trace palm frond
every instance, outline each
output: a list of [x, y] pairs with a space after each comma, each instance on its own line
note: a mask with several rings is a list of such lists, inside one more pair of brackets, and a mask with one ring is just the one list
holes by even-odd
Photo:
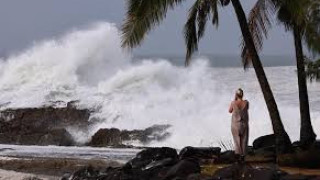
[[[256, 4], [254, 6], [250, 13], [248, 22], [249, 28], [256, 48], [259, 52], [262, 48], [263, 44], [263, 37], [267, 38], [268, 36], [268, 31], [271, 26], [271, 23], [270, 16], [272, 16], [276, 10], [276, 6], [274, 1], [270, 0], [258, 0]], [[242, 42], [242, 53], [241, 55], [244, 68], [247, 68], [251, 61], [251, 56], [245, 44], [244, 39]]]
[[208, 14], [209, 16], [211, 6], [210, 5], [210, 1], [206, 0], [201, 0], [197, 3], [198, 5], [198, 9], [197, 7], [198, 13], [197, 19], [198, 25], [198, 38], [199, 40], [202, 36], [203, 37], [207, 21], [209, 17]]
[[203, 37], [205, 30], [207, 21], [212, 17], [212, 23], [217, 26], [219, 21], [218, 10], [217, 11], [218, 5], [218, 0], [197, 0], [190, 9], [187, 21], [184, 27], [184, 34], [186, 45], [187, 52], [186, 53], [186, 58], [185, 65], [188, 66], [193, 53], [198, 50], [198, 44], [199, 40]]
[[190, 63], [190, 60], [193, 53], [198, 50], [198, 39], [197, 34], [196, 21], [198, 10], [198, 5], [201, 0], [197, 0], [194, 5], [190, 8], [189, 13], [188, 19], [186, 24], [185, 25], [184, 30], [184, 34], [186, 45], [187, 50], [186, 55], [186, 59], [185, 64], [187, 67]]
[[318, 1], [313, 1], [313, 2], [308, 5], [310, 5], [307, 10], [305, 20], [303, 32], [303, 38], [307, 46], [309, 51], [316, 55], [320, 54], [320, 2]]
[[217, 27], [218, 27], [219, 23], [219, 19], [218, 8], [218, 2], [216, 1], [211, 3], [212, 19], [212, 24]]
[[306, 66], [306, 74], [308, 79], [312, 82], [313, 80], [320, 81], [320, 60], [314, 61], [309, 60], [311, 59], [306, 58], [305, 62]]
[[125, 21], [121, 28], [122, 32], [122, 46], [132, 48], [136, 46], [140, 45], [145, 36], [149, 31], [160, 23], [165, 17], [168, 9], [171, 9], [185, 0], [128, 0], [128, 5], [127, 3], [128, 8]]

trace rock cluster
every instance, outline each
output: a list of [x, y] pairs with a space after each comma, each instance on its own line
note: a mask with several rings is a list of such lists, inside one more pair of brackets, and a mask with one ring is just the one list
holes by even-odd
[[[269, 135], [261, 137], [254, 141], [253, 146], [249, 148], [249, 154], [247, 158], [247, 163], [238, 162], [233, 151], [229, 151], [221, 152], [221, 148], [213, 148], [185, 147], [177, 154], [176, 150], [168, 147], [156, 148], [148, 148], [143, 150], [134, 158], [121, 167], [115, 168], [109, 168], [102, 170], [95, 169], [91, 167], [84, 168], [76, 172], [69, 177], [64, 177], [65, 180], [81, 180], [88, 179], [93, 180], [97, 179], [102, 180], [299, 180], [319, 180], [319, 176], [292, 175], [280, 170], [275, 165], [277, 160], [285, 157], [278, 157], [275, 152], [274, 135]], [[320, 152], [319, 144], [315, 142], [311, 149], [301, 154], [310, 154], [311, 151], [315, 151], [309, 156], [317, 157]], [[270, 165], [258, 166], [254, 166], [249, 162], [258, 163], [261, 161], [264, 163], [268, 162]], [[288, 160], [295, 161], [294, 153], [285, 156]], [[309, 160], [309, 165], [311, 161], [319, 163], [319, 159], [310, 160], [306, 158], [304, 161]], [[319, 165], [312, 168], [320, 167], [320, 163]], [[297, 145], [294, 148], [299, 149]]]
[[165, 139], [170, 136], [170, 133], [166, 130], [171, 126], [169, 125], [154, 125], [154, 126], [147, 128], [144, 130], [131, 130], [133, 131], [125, 130], [121, 130], [114, 128], [106, 129], [108, 128], [98, 130], [92, 137], [90, 142], [88, 144], [89, 146], [100, 147], [125, 147], [124, 143], [127, 141], [138, 141], [142, 143], [143, 144], [147, 144], [152, 141], [161, 141]]
[[64, 146], [73, 145], [74, 143], [73, 139], [66, 129], [68, 127], [73, 127], [84, 128], [88, 127], [88, 120], [90, 115], [90, 111], [85, 109], [81, 110], [68, 106], [69, 107], [61, 108], [46, 107], [38, 108], [12, 109], [8, 109], [0, 112], [0, 143], [3, 144], [35, 145], [55, 145]]
[[91, 167], [84, 168], [76, 172], [70, 177], [64, 177], [64, 179], [77, 180], [91, 179], [112, 180], [157, 180], [186, 179], [190, 175], [196, 175], [201, 173], [201, 169], [199, 160], [202, 159], [217, 157], [220, 152], [220, 148], [197, 148], [187, 147], [178, 154], [176, 150], [171, 148], [165, 147], [160, 148], [148, 148], [144, 150], [137, 154], [135, 158], [134, 158], [128, 162], [123, 166], [119, 168], [108, 168], [104, 170], [97, 170]]
[[60, 108], [50, 107], [11, 109], [4, 110], [0, 112], [0, 144], [32, 145], [55, 145], [60, 146], [83, 145], [87, 145], [97, 147], [128, 147], [123, 144], [127, 141], [138, 141], [142, 144], [146, 144], [152, 141], [160, 141], [165, 139], [171, 135], [166, 131], [171, 125], [157, 125], [141, 130], [122, 130], [114, 128], [106, 129], [101, 129], [96, 132], [89, 143], [85, 144], [77, 144], [67, 130], [69, 128], [86, 130], [93, 122], [89, 121], [90, 111], [86, 109], [78, 109], [73, 106], [69, 105], [66, 107]]
[[300, 179], [307, 180], [316, 180], [320, 178], [319, 176], [291, 175], [274, 167], [256, 167], [243, 163], [235, 163], [219, 169], [210, 174], [203, 172], [202, 166], [208, 162], [206, 161], [211, 159], [213, 162], [219, 159], [221, 154], [219, 148], [203, 148], [187, 147], [181, 150], [179, 154], [175, 151], [177, 150], [166, 147], [160, 148], [149, 148], [142, 151], [134, 158], [121, 167], [115, 168], [109, 168], [102, 170], [95, 169], [91, 167], [84, 168], [77, 171], [69, 177], [64, 176], [63, 180], [83, 180], [87, 179], [94, 180], [169, 180], [296, 180]]

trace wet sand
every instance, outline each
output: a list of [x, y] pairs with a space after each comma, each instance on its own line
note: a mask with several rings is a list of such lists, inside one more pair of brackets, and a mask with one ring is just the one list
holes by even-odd
[[0, 169], [0, 180], [27, 180], [33, 178], [38, 178], [42, 180], [57, 180], [61, 179], [61, 177], [49, 176], [43, 175], [39, 175], [27, 173], [23, 173], [14, 171], [4, 170]]

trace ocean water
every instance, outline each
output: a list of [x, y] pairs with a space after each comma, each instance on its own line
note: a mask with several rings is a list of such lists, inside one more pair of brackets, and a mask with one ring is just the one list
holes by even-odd
[[[147, 146], [169, 146], [179, 148], [189, 145], [196, 146], [217, 146], [221, 141], [230, 143], [232, 139], [230, 130], [231, 118], [228, 109], [236, 89], [240, 87], [244, 89], [245, 97], [250, 103], [250, 143], [255, 138], [272, 132], [271, 123], [261, 91], [253, 69], [244, 70], [240, 67], [213, 67], [208, 58], [196, 58], [189, 69], [175, 64], [165, 58], [141, 58], [133, 57], [130, 52], [123, 50], [120, 46], [121, 42], [119, 32], [114, 24], [106, 23], [98, 23], [84, 29], [71, 31], [59, 38], [46, 40], [36, 43], [31, 47], [21, 52], [0, 60], [0, 99], [1, 109], [10, 108], [35, 107], [52, 105], [59, 106], [65, 106], [68, 101], [77, 101], [78, 108], [88, 108], [94, 111], [90, 118], [94, 124], [88, 131], [81, 129], [68, 129], [75, 139], [80, 142], [86, 142], [98, 129], [115, 127], [121, 129], [143, 129], [156, 124], [169, 124], [173, 126], [168, 130], [172, 135], [163, 142], [152, 142]], [[299, 117], [298, 90], [295, 66], [282, 66], [280, 67], [265, 67], [266, 73], [277, 101], [284, 125], [292, 140], [297, 140], [299, 136]], [[320, 135], [320, 83], [309, 83], [309, 92], [312, 121], [316, 133]], [[136, 145], [138, 142], [130, 142]]]

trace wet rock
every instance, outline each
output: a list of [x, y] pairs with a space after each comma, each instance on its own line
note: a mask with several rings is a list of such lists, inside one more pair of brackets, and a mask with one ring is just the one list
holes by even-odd
[[262, 148], [270, 147], [273, 146], [274, 148], [275, 144], [275, 138], [274, 134], [269, 135], [263, 136], [262, 136], [253, 141], [253, 148], [254, 150]]
[[71, 138], [70, 134], [66, 132], [66, 128], [69, 127], [84, 128], [88, 127], [88, 120], [91, 113], [87, 110], [80, 110], [75, 108], [67, 107], [63, 108], [45, 107], [39, 108], [11, 109], [4, 110], [0, 112], [0, 143], [7, 144], [34, 145], [39, 145], [37, 144], [46, 145], [71, 145], [75, 142], [71, 142]]
[[70, 133], [64, 129], [55, 129], [48, 131], [48, 133], [41, 137], [37, 145], [45, 146], [49, 145], [64, 146], [70, 146], [74, 144], [73, 138], [72, 137]]
[[249, 180], [272, 180], [279, 179], [279, 177], [283, 174], [282, 172], [277, 170], [278, 169], [258, 168], [254, 168], [250, 166], [243, 164], [238, 164], [236, 163], [231, 166], [217, 170], [214, 175], [215, 180], [216, 179], [220, 179]]
[[155, 162], [155, 161], [159, 161], [170, 158], [174, 162], [178, 159], [178, 155], [175, 149], [170, 148], [166, 147], [161, 147], [163, 148], [148, 148], [138, 153], [135, 158], [134, 158], [125, 164], [124, 168], [129, 169], [142, 169], [146, 168], [149, 164]]
[[110, 146], [117, 147], [127, 147], [123, 144], [127, 141], [139, 141], [143, 144], [146, 144], [152, 141], [161, 141], [169, 137], [170, 135], [171, 134], [165, 131], [171, 126], [169, 125], [155, 125], [151, 127], [144, 130], [134, 130], [130, 131], [126, 130], [120, 130], [115, 128], [107, 129], [108, 128], [98, 130], [94, 135], [91, 140], [88, 144], [89, 146], [102, 147]]
[[292, 167], [309, 168], [320, 168], [320, 149], [316, 146], [311, 146], [309, 149], [301, 151], [296, 152], [289, 154], [278, 155], [277, 158], [278, 164], [284, 166]]
[[196, 173], [198, 174], [190, 174], [187, 178], [187, 180], [213, 180], [212, 177], [200, 174], [201, 173]]
[[232, 163], [236, 161], [236, 156], [234, 152], [235, 151], [226, 151], [221, 153], [219, 158], [217, 162], [220, 163], [227, 164]]
[[91, 142], [87, 145], [92, 146], [99, 147], [114, 146], [118, 146], [122, 144], [122, 142], [120, 134], [121, 134], [120, 130], [115, 128], [110, 128], [112, 129], [101, 129], [96, 133], [92, 137], [92, 138]]
[[276, 157], [276, 148], [273, 146], [268, 146], [270, 147], [266, 147], [254, 150], [254, 154], [255, 156], [259, 156], [274, 158]]
[[312, 180], [320, 180], [320, 176], [317, 176], [311, 179]]
[[315, 176], [311, 176], [301, 175], [295, 174], [297, 175], [287, 175], [281, 178], [280, 180], [311, 180], [315, 178]]
[[99, 170], [95, 170], [93, 167], [89, 166], [90, 167], [86, 167], [79, 170], [74, 173], [69, 179], [72, 180], [93, 180], [98, 179], [100, 175], [100, 171]]
[[154, 125], [150, 127], [145, 129], [146, 130], [131, 130], [133, 131], [123, 130], [121, 133], [121, 137], [123, 141], [128, 141], [137, 140], [144, 144], [147, 144], [152, 141], [162, 141], [169, 137], [171, 134], [168, 132], [166, 131], [172, 126], [168, 125]]
[[24, 180], [42, 180], [42, 179], [35, 176], [31, 176], [33, 177], [28, 177], [21, 179]]
[[189, 175], [199, 173], [201, 172], [201, 169], [199, 164], [197, 160], [193, 159], [185, 159], [181, 160], [176, 164], [172, 167], [170, 169], [167, 173], [166, 177], [164, 178], [165, 180], [180, 179], [186, 179]]
[[144, 167], [143, 170], [147, 170], [159, 168], [166, 167], [173, 165], [177, 162], [177, 159], [171, 158], [166, 158], [161, 160], [155, 161], [153, 161]]
[[203, 147], [191, 147], [189, 146], [182, 149], [179, 154], [179, 159], [193, 158], [200, 159], [211, 159], [216, 158], [220, 156], [221, 148], [217, 147], [207, 147], [209, 148]]

